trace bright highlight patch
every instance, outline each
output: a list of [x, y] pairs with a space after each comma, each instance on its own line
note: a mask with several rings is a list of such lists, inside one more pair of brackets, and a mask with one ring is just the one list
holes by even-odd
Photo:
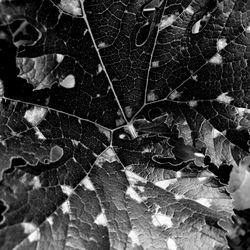
[[128, 235], [132, 242], [132, 247], [133, 247], [137, 246], [135, 245], [140, 246], [140, 243], [138, 235], [135, 230], [132, 229], [129, 233]]
[[223, 49], [227, 46], [227, 43], [225, 38], [221, 39], [218, 39], [217, 44], [217, 50], [219, 51]]
[[28, 237], [29, 242], [39, 241], [41, 236], [40, 234], [40, 230], [38, 229], [35, 230], [35, 231], [31, 233]]
[[141, 203], [143, 201], [141, 197], [139, 195], [134, 189], [133, 187], [128, 187], [126, 191], [126, 195], [130, 197], [132, 199], [138, 202], [139, 203]]
[[106, 227], [108, 223], [107, 220], [106, 216], [103, 210], [96, 218], [94, 222], [95, 224], [105, 226]]
[[69, 186], [65, 185], [61, 185], [62, 192], [68, 196], [70, 196], [74, 191], [74, 189]]
[[37, 226], [33, 223], [24, 222], [22, 223], [21, 224], [22, 228], [23, 226], [24, 232], [25, 234], [29, 234], [33, 232], [37, 229]]
[[87, 190], [95, 191], [95, 190], [94, 186], [92, 182], [87, 175], [83, 180], [82, 183]]
[[40, 180], [38, 176], [35, 176], [29, 184], [33, 186], [33, 189], [37, 189], [41, 188], [41, 185]]
[[155, 185], [165, 190], [168, 186], [177, 182], [177, 179], [170, 179], [168, 180], [158, 181], [154, 183]]
[[221, 64], [222, 62], [222, 57], [219, 53], [215, 53], [217, 54], [213, 56], [209, 61], [210, 63], [215, 64]]
[[229, 104], [235, 99], [229, 96], [227, 96], [228, 92], [225, 93], [223, 93], [219, 95], [216, 99], [217, 101], [227, 104]]
[[177, 16], [173, 14], [169, 16], [164, 16], [161, 21], [159, 27], [159, 29], [160, 31], [170, 26], [175, 22], [177, 17], [175, 17]]
[[31, 109], [26, 111], [24, 117], [29, 123], [35, 126], [43, 119], [46, 113], [46, 109], [44, 108], [35, 106], [35, 107]]
[[158, 211], [159, 209], [160, 208], [156, 209], [156, 213], [151, 216], [152, 218], [152, 222], [155, 227], [158, 227], [171, 228], [173, 225], [171, 218], [171, 217], [166, 215], [161, 212]]
[[62, 209], [63, 214], [69, 214], [71, 211], [70, 207], [70, 203], [68, 200], [64, 202], [61, 207]]
[[200, 198], [196, 200], [195, 201], [202, 205], [206, 207], [210, 207], [211, 205], [211, 201], [209, 199], [205, 198]]
[[61, 81], [63, 82], [60, 82], [60, 85], [65, 88], [69, 89], [74, 87], [75, 85], [75, 77], [71, 74], [67, 76]]
[[171, 238], [169, 237], [167, 241], [168, 250], [177, 250], [177, 246], [175, 241]]

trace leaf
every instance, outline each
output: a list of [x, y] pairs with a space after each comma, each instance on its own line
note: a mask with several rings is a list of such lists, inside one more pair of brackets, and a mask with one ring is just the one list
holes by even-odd
[[233, 200], [235, 209], [240, 210], [250, 209], [250, 201], [248, 197], [248, 193], [250, 182], [250, 174], [248, 170], [249, 162], [249, 157], [245, 157], [240, 163], [240, 165], [237, 169], [235, 166], [232, 172], [231, 171], [230, 177], [229, 188], [228, 188]]
[[[250, 7], [247, 1], [216, 1], [212, 0], [196, 1], [100, 1], [64, 0], [10, 1], [2, 0], [0, 4], [0, 174], [0, 249], [151, 249], [191, 249], [195, 250], [228, 249], [232, 244], [232, 233], [236, 224], [232, 219], [234, 208], [249, 208], [249, 202], [243, 197], [246, 193], [246, 186], [236, 173], [239, 169], [245, 177], [249, 173], [241, 167], [243, 160], [249, 157], [250, 122], [249, 97], [249, 19], [247, 14]], [[229, 189], [236, 184], [234, 193]]]

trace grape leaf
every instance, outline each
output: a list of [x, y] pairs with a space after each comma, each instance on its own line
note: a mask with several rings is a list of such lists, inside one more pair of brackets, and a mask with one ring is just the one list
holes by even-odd
[[235, 171], [243, 158], [249, 157], [250, 121], [249, 96], [249, 50], [250, 42], [249, 14], [250, 6], [248, 1], [182, 0], [140, 0], [104, 1], [61, 0], [13, 1], [1, 0], [0, 5], [0, 183], [0, 249], [151, 249], [191, 249], [195, 250], [228, 249], [230, 242], [226, 236], [232, 232], [233, 202], [227, 186], [231, 169]]

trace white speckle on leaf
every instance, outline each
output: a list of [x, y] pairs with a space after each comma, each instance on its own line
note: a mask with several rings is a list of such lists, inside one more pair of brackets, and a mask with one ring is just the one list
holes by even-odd
[[245, 30], [246, 33], [250, 33], [250, 24]]
[[206, 198], [198, 198], [200, 199], [196, 199], [195, 201], [202, 205], [206, 207], [210, 207], [211, 205], [211, 200]]
[[226, 104], [230, 104], [234, 99], [232, 97], [228, 96], [227, 97], [228, 92], [224, 93], [223, 93], [219, 95], [216, 99], [218, 101]]
[[217, 50], [219, 51], [223, 49], [227, 46], [227, 43], [225, 38], [221, 38], [223, 39], [218, 39], [217, 42]]
[[102, 155], [103, 158], [110, 163], [115, 162], [113, 161], [117, 161], [117, 157], [114, 151], [110, 146], [109, 149], [108, 147], [106, 151], [104, 151], [104, 153]]
[[39, 140], [46, 140], [46, 138], [41, 132], [38, 128], [39, 127], [34, 127], [36, 136], [37, 136]]
[[181, 178], [182, 176], [182, 172], [181, 171], [177, 171], [176, 174], [176, 178]]
[[59, 64], [60, 63], [63, 61], [64, 57], [64, 55], [60, 54], [56, 54], [56, 60]]
[[191, 76], [193, 80], [197, 82], [198, 80], [198, 75], [196, 74]]
[[230, 11], [226, 12], [223, 12], [223, 16], [227, 18], [229, 17], [232, 12]]
[[124, 134], [120, 134], [119, 137], [119, 139], [123, 139], [122, 140], [126, 138], [126, 135]]
[[92, 182], [88, 176], [87, 176], [83, 179], [82, 183], [87, 190], [95, 191], [95, 188]]
[[97, 73], [100, 74], [102, 72], [103, 68], [101, 64], [98, 64], [98, 68]]
[[[12, 15], [6, 14], [5, 17], [6, 20], [8, 21], [12, 20]], [[0, 3], [4, 1], [5, 0], [1, 0]]]
[[240, 131], [245, 128], [240, 125], [239, 124], [236, 128], [236, 130]]
[[207, 180], [209, 178], [207, 177], [198, 177], [198, 181], [201, 182], [203, 182]]
[[2, 100], [3, 95], [4, 97], [4, 87], [3, 82], [0, 78], [0, 103]]
[[35, 107], [29, 110], [26, 110], [24, 117], [28, 122], [35, 126], [43, 119], [46, 113], [46, 109], [44, 108], [35, 106]]
[[222, 64], [222, 56], [218, 53], [216, 53], [209, 61], [210, 63], [215, 64]]
[[212, 138], [214, 139], [218, 137], [218, 136], [222, 136], [222, 133], [216, 129], [214, 128], [213, 127], [212, 134]]
[[198, 104], [198, 102], [194, 100], [190, 101], [188, 102], [190, 103], [188, 103], [190, 107], [196, 107]]
[[177, 250], [177, 246], [175, 241], [171, 238], [169, 237], [167, 240], [167, 244], [168, 250]]
[[152, 63], [152, 67], [155, 68], [155, 67], [159, 67], [159, 61], [153, 61]]
[[74, 189], [71, 187], [67, 185], [61, 185], [62, 192], [67, 195], [70, 196], [73, 192], [74, 194]]
[[97, 46], [99, 49], [106, 48], [109, 46], [105, 43], [103, 42], [100, 42]]
[[144, 149], [140, 152], [143, 154], [149, 153], [153, 151], [155, 149], [151, 146], [143, 148]]
[[250, 114], [250, 109], [244, 108], [236, 107], [237, 113], [241, 116], [243, 116], [245, 114]]
[[199, 152], [195, 152], [194, 155], [195, 156], [201, 158], [205, 158], [205, 155]]
[[63, 214], [69, 214], [71, 211], [70, 204], [69, 200], [67, 200], [63, 203], [62, 204], [61, 206]]
[[201, 20], [199, 20], [193, 25], [192, 29], [192, 33], [195, 34], [199, 33], [201, 26]]
[[80, 142], [81, 141], [79, 141], [72, 139], [71, 141], [74, 146], [78, 146]]
[[140, 192], [144, 192], [145, 191], [145, 187], [143, 186], [136, 186], [137, 188]]
[[33, 189], [37, 189], [41, 188], [41, 185], [40, 180], [38, 176], [35, 176], [29, 184], [33, 186]]
[[185, 10], [188, 14], [193, 15], [194, 14], [194, 10], [192, 6], [190, 4]]
[[29, 234], [35, 231], [36, 229], [37, 231], [37, 226], [33, 223], [32, 223], [25, 222], [21, 223], [22, 228], [23, 226], [24, 232], [25, 234]]
[[54, 223], [54, 217], [53, 216], [49, 216], [47, 219], [48, 223], [51, 225], [55, 224]]
[[164, 214], [160, 212], [159, 212], [157, 213], [156, 213], [151, 216], [152, 218], [152, 222], [155, 227], [160, 227], [171, 228], [173, 225], [171, 218], [171, 217]]
[[176, 20], [177, 16], [173, 14], [172, 14], [168, 16], [164, 16], [161, 20], [160, 24], [159, 25], [159, 31], [160, 31], [172, 25]]
[[95, 224], [100, 225], [107, 227], [108, 224], [106, 216], [103, 210], [100, 214], [98, 214], [94, 222]]
[[176, 194], [174, 195], [176, 200], [184, 199], [185, 198], [184, 195], [180, 195]]
[[178, 90], [174, 90], [170, 95], [169, 97], [172, 101], [173, 100], [177, 99], [181, 97], [182, 93], [177, 91]]
[[141, 203], [143, 201], [141, 197], [139, 195], [134, 189], [134, 188], [129, 186], [126, 191], [126, 195], [130, 197], [132, 199], [138, 202], [139, 203]]
[[164, 180], [155, 182], [154, 184], [159, 187], [163, 189], [166, 189], [169, 185], [177, 182], [177, 179], [171, 179], [167, 180]]
[[131, 118], [133, 113], [133, 111], [131, 107], [130, 106], [126, 106], [124, 109], [125, 113], [128, 118]]
[[124, 127], [126, 131], [130, 133], [132, 137], [133, 138], [137, 138], [138, 135], [135, 128], [133, 124], [128, 124], [128, 125]]
[[61, 0], [59, 6], [60, 8], [66, 12], [71, 14], [75, 16], [81, 16], [82, 14], [81, 6], [80, 5], [79, 0]]
[[74, 88], [75, 84], [75, 77], [71, 74], [70, 74], [66, 76], [60, 83], [61, 86], [68, 89], [73, 88]]
[[155, 91], [150, 91], [147, 95], [147, 101], [150, 102], [158, 100], [158, 96], [153, 92]]
[[147, 181], [147, 180], [132, 172], [128, 170], [125, 171], [125, 172], [128, 180], [130, 184], [132, 187], [138, 183], [146, 183]]
[[101, 155], [99, 155], [95, 163], [95, 165], [100, 166], [98, 167], [102, 167], [105, 162], [109, 162], [110, 163], [114, 162], [118, 160], [116, 154], [113, 149], [112, 147], [108, 147]]
[[30, 242], [39, 241], [41, 236], [39, 228], [37, 229], [28, 236], [29, 243]]
[[204, 16], [193, 25], [192, 29], [192, 33], [195, 34], [199, 33], [202, 29], [203, 27], [204, 29], [204, 25], [201, 24], [201, 22], [202, 22], [206, 23], [209, 19], [211, 17], [211, 13], [208, 13], [208, 14]]
[[139, 246], [141, 245], [139, 239], [138, 235], [135, 230], [132, 229], [129, 233], [128, 236], [131, 240], [132, 242], [132, 247], [135, 247], [136, 245]]
[[187, 121], [185, 119], [182, 124], [182, 125], [186, 125], [184, 126], [188, 125]]

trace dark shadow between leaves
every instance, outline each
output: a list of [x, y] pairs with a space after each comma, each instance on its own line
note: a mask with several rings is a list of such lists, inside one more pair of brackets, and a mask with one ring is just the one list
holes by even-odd
[[31, 45], [35, 43], [40, 39], [41, 35], [39, 31], [32, 25], [25, 20], [21, 19], [19, 19], [10, 24], [10, 29], [13, 35], [13, 41], [16, 47], [18, 48], [21, 46], [27, 46]]
[[217, 177], [222, 184], [228, 184], [230, 176], [230, 174], [232, 170], [233, 166], [232, 165], [224, 164], [219, 165], [221, 166], [216, 166], [215, 164], [211, 162], [211, 160], [209, 156], [206, 156], [204, 160], [204, 164], [208, 166], [208, 170], [217, 176]]
[[27, 162], [21, 157], [16, 157], [14, 158], [15, 157], [11, 158], [11, 160], [10, 167], [5, 170], [4, 169], [4, 174], [8, 174], [14, 172], [15, 168], [20, 166], [21, 167], [25, 165], [26, 165]]

